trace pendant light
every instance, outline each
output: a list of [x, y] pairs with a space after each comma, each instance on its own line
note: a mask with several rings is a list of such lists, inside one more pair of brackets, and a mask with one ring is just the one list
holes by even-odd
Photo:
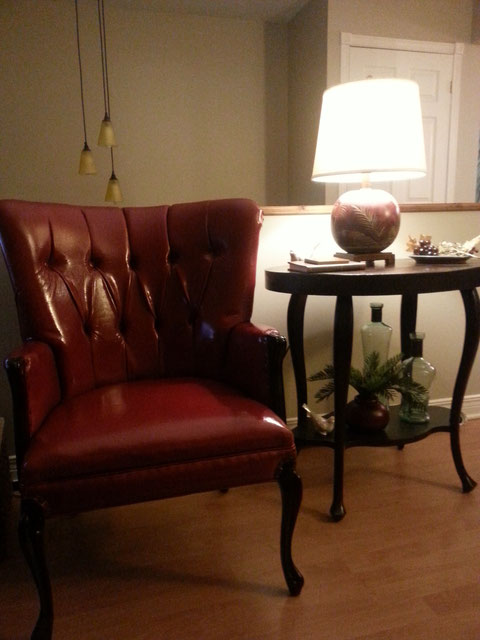
[[100, 43], [102, 66], [102, 77], [104, 100], [105, 114], [101, 124], [98, 140], [98, 146], [110, 147], [111, 163], [112, 170], [110, 179], [108, 183], [105, 197], [105, 201], [117, 203], [122, 201], [122, 195], [118, 180], [115, 174], [114, 167], [114, 158], [113, 147], [117, 146], [116, 139], [110, 117], [110, 98], [109, 91], [108, 70], [106, 36], [104, 6], [104, 0], [97, 0], [100, 39]]
[[110, 148], [111, 154], [112, 173], [108, 183], [106, 192], [105, 197], [106, 202], [120, 203], [123, 198], [118, 179], [117, 179], [114, 171], [114, 167], [113, 148]]
[[80, 46], [79, 28], [78, 7], [78, 0], [75, 0], [76, 30], [79, 71], [80, 85], [81, 101], [84, 136], [84, 146], [80, 156], [79, 169], [78, 171], [80, 175], [91, 175], [96, 174], [96, 170], [93, 155], [88, 145], [87, 138], [86, 124], [83, 87], [83, 79]]

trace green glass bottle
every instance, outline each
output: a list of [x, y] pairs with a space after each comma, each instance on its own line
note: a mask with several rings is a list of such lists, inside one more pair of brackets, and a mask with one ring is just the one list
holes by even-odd
[[[379, 364], [385, 363], [388, 358], [392, 329], [389, 325], [383, 322], [382, 315], [383, 304], [375, 302], [370, 303], [371, 313], [371, 321], [362, 326], [361, 331], [361, 335], [364, 360], [371, 352], [376, 351], [379, 355]], [[383, 396], [379, 394], [378, 399], [384, 406], [389, 407], [389, 401]]]
[[361, 335], [364, 360], [370, 352], [377, 351], [379, 354], [381, 365], [388, 359], [388, 355], [392, 331], [391, 327], [382, 321], [382, 314], [383, 304], [375, 302], [370, 303], [371, 311], [371, 321], [362, 326], [361, 331]]
[[428, 413], [429, 392], [428, 391], [432, 383], [436, 373], [435, 367], [423, 357], [423, 342], [425, 333], [415, 332], [410, 334], [412, 356], [404, 361], [404, 369], [405, 375], [423, 386], [426, 390], [420, 406], [411, 407], [411, 404], [402, 397], [400, 409], [400, 416], [401, 420], [411, 423], [423, 423], [429, 421], [430, 417]]

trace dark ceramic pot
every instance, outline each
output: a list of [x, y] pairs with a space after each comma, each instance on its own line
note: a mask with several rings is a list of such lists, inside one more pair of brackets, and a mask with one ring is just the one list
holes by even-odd
[[389, 421], [389, 411], [387, 407], [379, 401], [375, 395], [371, 395], [367, 396], [357, 395], [352, 401], [347, 404], [346, 411], [346, 423], [353, 429], [361, 431], [376, 431], [384, 429], [387, 425]]
[[400, 211], [399, 206], [395, 199], [387, 192], [377, 189], [363, 188], [358, 190], [347, 192], [341, 196], [333, 206], [331, 216], [331, 226], [332, 234], [337, 244], [345, 251], [349, 253], [377, 253], [388, 247], [395, 239], [398, 233], [400, 225]]

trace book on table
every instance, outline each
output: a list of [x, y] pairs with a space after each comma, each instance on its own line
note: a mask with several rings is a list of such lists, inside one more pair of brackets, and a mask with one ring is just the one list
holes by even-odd
[[363, 261], [359, 262], [338, 258], [332, 258], [319, 261], [306, 259], [306, 260], [289, 261], [289, 270], [293, 271], [309, 273], [328, 272], [338, 271], [359, 270], [366, 268], [366, 263]]

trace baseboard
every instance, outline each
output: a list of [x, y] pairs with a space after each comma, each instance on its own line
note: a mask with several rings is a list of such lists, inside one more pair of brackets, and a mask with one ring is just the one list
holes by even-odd
[[[470, 395], [464, 397], [462, 408], [462, 411], [465, 415], [467, 419], [475, 419], [480, 417], [480, 394], [476, 394]], [[441, 406], [445, 407], [450, 408], [451, 404], [451, 398], [445, 398], [441, 399], [430, 400], [430, 404], [434, 406]]]
[[[464, 398], [462, 410], [467, 419], [467, 420], [480, 418], [480, 394], [475, 394], [466, 396]], [[441, 398], [430, 400], [430, 404], [433, 406], [440, 406], [450, 408], [451, 404], [452, 398]], [[291, 417], [287, 419], [287, 426], [292, 429], [297, 426], [297, 417]]]
[[475, 395], [467, 396], [464, 398], [463, 409], [468, 419], [473, 419], [480, 418], [480, 393]]

